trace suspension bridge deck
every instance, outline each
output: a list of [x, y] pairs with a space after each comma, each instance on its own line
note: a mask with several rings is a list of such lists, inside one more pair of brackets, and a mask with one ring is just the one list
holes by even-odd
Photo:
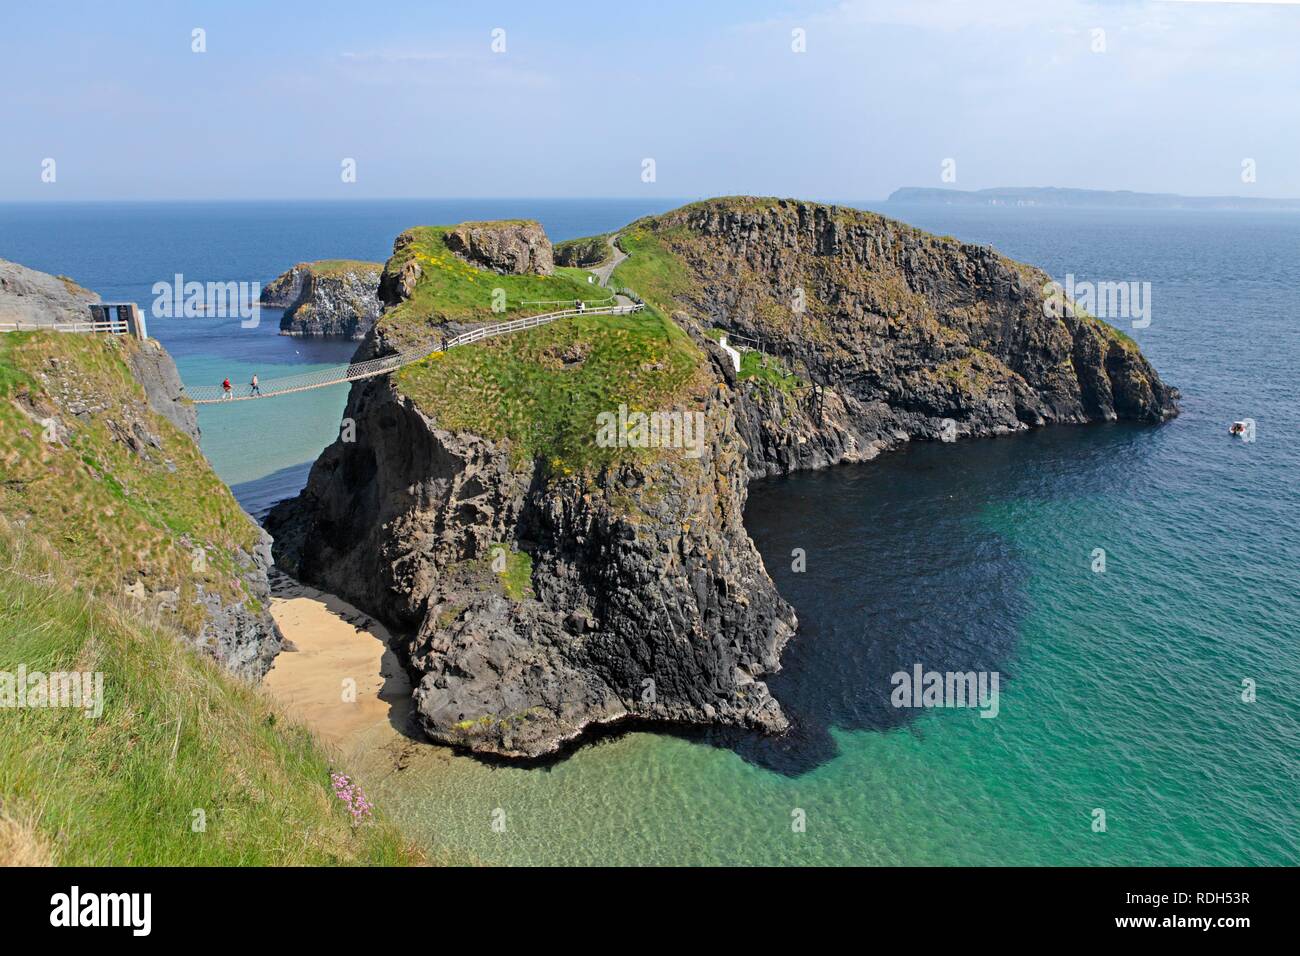
[[425, 345], [392, 355], [346, 365], [262, 381], [255, 392], [250, 384], [233, 387], [228, 393], [220, 386], [185, 387], [186, 394], [194, 404], [201, 405], [254, 400], [279, 396], [356, 381], [390, 373], [438, 352], [537, 327], [565, 318], [577, 316], [628, 314], [641, 311], [645, 305], [618, 297], [628, 303], [603, 307], [566, 309], [479, 327], [435, 345]]

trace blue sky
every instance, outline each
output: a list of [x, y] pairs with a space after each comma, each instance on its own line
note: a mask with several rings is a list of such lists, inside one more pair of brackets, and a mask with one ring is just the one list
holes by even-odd
[[[325, 198], [525, 196], [696, 196], [743, 193], [846, 199], [878, 199], [901, 185], [1047, 185], [1300, 198], [1300, 4], [1066, 0], [896, 0], [597, 3], [292, 3], [214, 2], [56, 3], [9, 5], [0, 34], [0, 199]], [[206, 30], [206, 53], [191, 52], [193, 29]], [[956, 182], [940, 181], [945, 158], [955, 160]], [[806, 31], [806, 53], [791, 50], [794, 29]], [[356, 182], [342, 182], [342, 161], [356, 161]], [[505, 30], [505, 53], [492, 52], [492, 30]], [[1245, 159], [1255, 160], [1256, 182], [1241, 181]], [[55, 159], [55, 182], [41, 182], [45, 159]], [[645, 158], [655, 159], [655, 182], [642, 182]]]

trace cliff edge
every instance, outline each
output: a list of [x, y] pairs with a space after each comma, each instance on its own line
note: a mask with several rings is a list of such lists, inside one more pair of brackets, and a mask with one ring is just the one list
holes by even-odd
[[[985, 248], [942, 239], [872, 214], [796, 201], [741, 198], [703, 202], [634, 223], [619, 235], [627, 258], [613, 280], [644, 298], [645, 310], [629, 315], [582, 316], [431, 356], [393, 376], [353, 384], [341, 437], [321, 455], [301, 496], [276, 506], [268, 520], [279, 560], [292, 574], [343, 596], [406, 635], [418, 719], [430, 738], [486, 754], [532, 758], [555, 752], [592, 725], [630, 718], [782, 729], [787, 721], [761, 677], [774, 671], [798, 621], [768, 575], [741, 522], [749, 477], [869, 458], [902, 441], [999, 434], [1046, 424], [1128, 418], [1156, 422], [1176, 413], [1175, 397], [1125, 335], [1069, 306], [1055, 317], [1042, 307], [1047, 276]], [[457, 253], [458, 227], [417, 227], [399, 236], [379, 287], [387, 308], [357, 354], [380, 355], [477, 324], [545, 310], [538, 303], [574, 298], [577, 277], [532, 271], [548, 257], [534, 230], [503, 222], [479, 248], [515, 250], [476, 265]]]
[[[170, 629], [244, 679], [259, 680], [278, 652], [283, 639], [269, 613], [270, 538], [241, 509], [200, 452], [194, 408], [181, 397], [180, 380], [172, 360], [158, 343], [121, 336], [49, 331], [0, 333], [0, 514], [14, 530], [42, 539], [88, 592], [126, 599], [144, 618]], [[2, 262], [0, 272], [22, 280], [0, 285], [0, 311], [19, 310], [45, 324], [85, 318], [84, 305], [99, 298], [74, 284]], [[29, 291], [43, 288], [55, 297]]]

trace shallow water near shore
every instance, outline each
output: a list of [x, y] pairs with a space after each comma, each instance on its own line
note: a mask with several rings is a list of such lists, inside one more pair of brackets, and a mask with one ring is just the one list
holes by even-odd
[[[796, 606], [802, 624], [770, 685], [795, 725], [782, 739], [704, 730], [686, 735], [637, 733], [601, 741], [546, 769], [500, 768], [458, 756], [376, 777], [377, 798], [434, 846], [452, 847], [496, 863], [943, 864], [1292, 864], [1299, 863], [1300, 687], [1300, 515], [1294, 483], [1300, 459], [1293, 439], [1300, 343], [1287, 313], [1288, 285], [1299, 279], [1300, 219], [1216, 217], [929, 209], [903, 217], [931, 229], [985, 242], [1063, 275], [1153, 282], [1152, 327], [1131, 330], [1166, 379], [1184, 389], [1183, 416], [1163, 426], [1106, 425], [1054, 428], [1002, 439], [909, 447], [871, 463], [753, 483], [745, 521], [781, 591]], [[1000, 673], [999, 716], [986, 720], [974, 709], [901, 710], [890, 706], [891, 674], [917, 663], [931, 670], [988, 670]], [[1265, 437], [1250, 445], [1227, 437], [1227, 422], [1253, 416]], [[807, 571], [791, 571], [793, 548], [807, 551]], [[1257, 700], [1242, 701], [1243, 679], [1257, 681]], [[1106, 572], [1092, 570], [1095, 548], [1106, 549]], [[497, 809], [505, 812], [506, 832], [490, 827]], [[1093, 832], [1097, 810], [1105, 811], [1106, 832]]]
[[[782, 738], [709, 731], [614, 735], [545, 768], [499, 767], [423, 744], [375, 747], [357, 756], [370, 796], [433, 850], [457, 850], [488, 863], [1300, 864], [1300, 333], [1294, 321], [1294, 289], [1300, 286], [1300, 215], [880, 206], [881, 211], [939, 233], [994, 245], [1063, 278], [1152, 283], [1152, 322], [1148, 329], [1116, 322], [1136, 339], [1166, 380], [1182, 389], [1184, 415], [1163, 426], [1057, 427], [1011, 438], [913, 446], [866, 464], [752, 483], [745, 522], [802, 625], [769, 683], [795, 726]], [[164, 230], [167, 241], [137, 245], [104, 260], [102, 249], [61, 242], [59, 221], [0, 216], [0, 256], [66, 274], [110, 296], [149, 302], [148, 284], [179, 269], [196, 278], [265, 280], [297, 260], [329, 256], [383, 258], [397, 230], [417, 222], [539, 214], [554, 238], [602, 232], [650, 210], [592, 203], [547, 222], [547, 210], [466, 204], [412, 210], [364, 203], [227, 211], [227, 232], [211, 231], [211, 220], [108, 205], [76, 214], [66, 228]], [[337, 430], [343, 388], [202, 411], [205, 451], [251, 512], [296, 491], [310, 461]], [[177, 357], [184, 378], [206, 384], [218, 373], [345, 362], [350, 343], [311, 343], [276, 336], [270, 309], [253, 333], [194, 319], [153, 330]], [[974, 709], [901, 710], [890, 705], [891, 675], [919, 663], [929, 670], [987, 670], [999, 673], [999, 715], [986, 720]], [[1253, 417], [1259, 431], [1253, 444], [1229, 439], [1232, 419]], [[791, 550], [807, 551], [807, 571], [791, 570]], [[1257, 681], [1257, 700], [1241, 700], [1243, 678]], [[1106, 573], [1093, 572], [1093, 550], [1104, 548]], [[1095, 809], [1106, 813], [1105, 833], [1092, 832]], [[193, 256], [179, 267], [167, 245]]]
[[[1151, 504], [1165, 490], [1154, 463], [1179, 439], [1169, 431], [1107, 425], [1083, 431], [1058, 429], [997, 441], [911, 448], [875, 463], [754, 484], [746, 519], [780, 588], [801, 613], [801, 628], [770, 685], [796, 726], [786, 738], [699, 732], [686, 737], [639, 733], [597, 743], [545, 770], [501, 768], [459, 757], [390, 774], [374, 767], [378, 798], [434, 845], [455, 847], [492, 863], [914, 864], [1156, 864], [1297, 863], [1300, 829], [1293, 801], [1300, 711], [1290, 690], [1300, 678], [1292, 630], [1300, 608], [1262, 593], [1275, 571], [1268, 549], [1293, 547], [1272, 531], [1253, 557], [1214, 552], [1213, 530], [1168, 525], [1177, 497]], [[987, 720], [975, 709], [901, 710], [889, 706], [890, 675], [916, 662], [934, 670], [995, 669], [1001, 676], [998, 716]], [[1217, 460], [1186, 480], [1214, 481], [1237, 463]], [[1239, 679], [1253, 674], [1260, 682], [1260, 700], [1244, 704]], [[792, 573], [788, 553], [801, 545], [809, 552], [807, 572]], [[1090, 570], [1094, 546], [1107, 547], [1108, 571]], [[1225, 586], [1254, 595], [1234, 603], [1213, 598]], [[506, 811], [507, 833], [494, 833], [489, 824], [496, 808]], [[1091, 831], [1096, 808], [1106, 810], [1107, 832]], [[791, 831], [797, 810], [806, 820], [806, 833]]]

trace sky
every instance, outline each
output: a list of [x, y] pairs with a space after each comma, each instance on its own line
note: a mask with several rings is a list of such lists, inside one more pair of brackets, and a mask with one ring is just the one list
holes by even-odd
[[735, 0], [560, 2], [226, 2], [8, 2], [0, 26], [0, 200], [496, 197], [687, 197], [746, 194], [871, 201], [903, 186], [1055, 186], [1221, 195], [1300, 197], [1300, 2], [1190, 2], [1183, 0]]

